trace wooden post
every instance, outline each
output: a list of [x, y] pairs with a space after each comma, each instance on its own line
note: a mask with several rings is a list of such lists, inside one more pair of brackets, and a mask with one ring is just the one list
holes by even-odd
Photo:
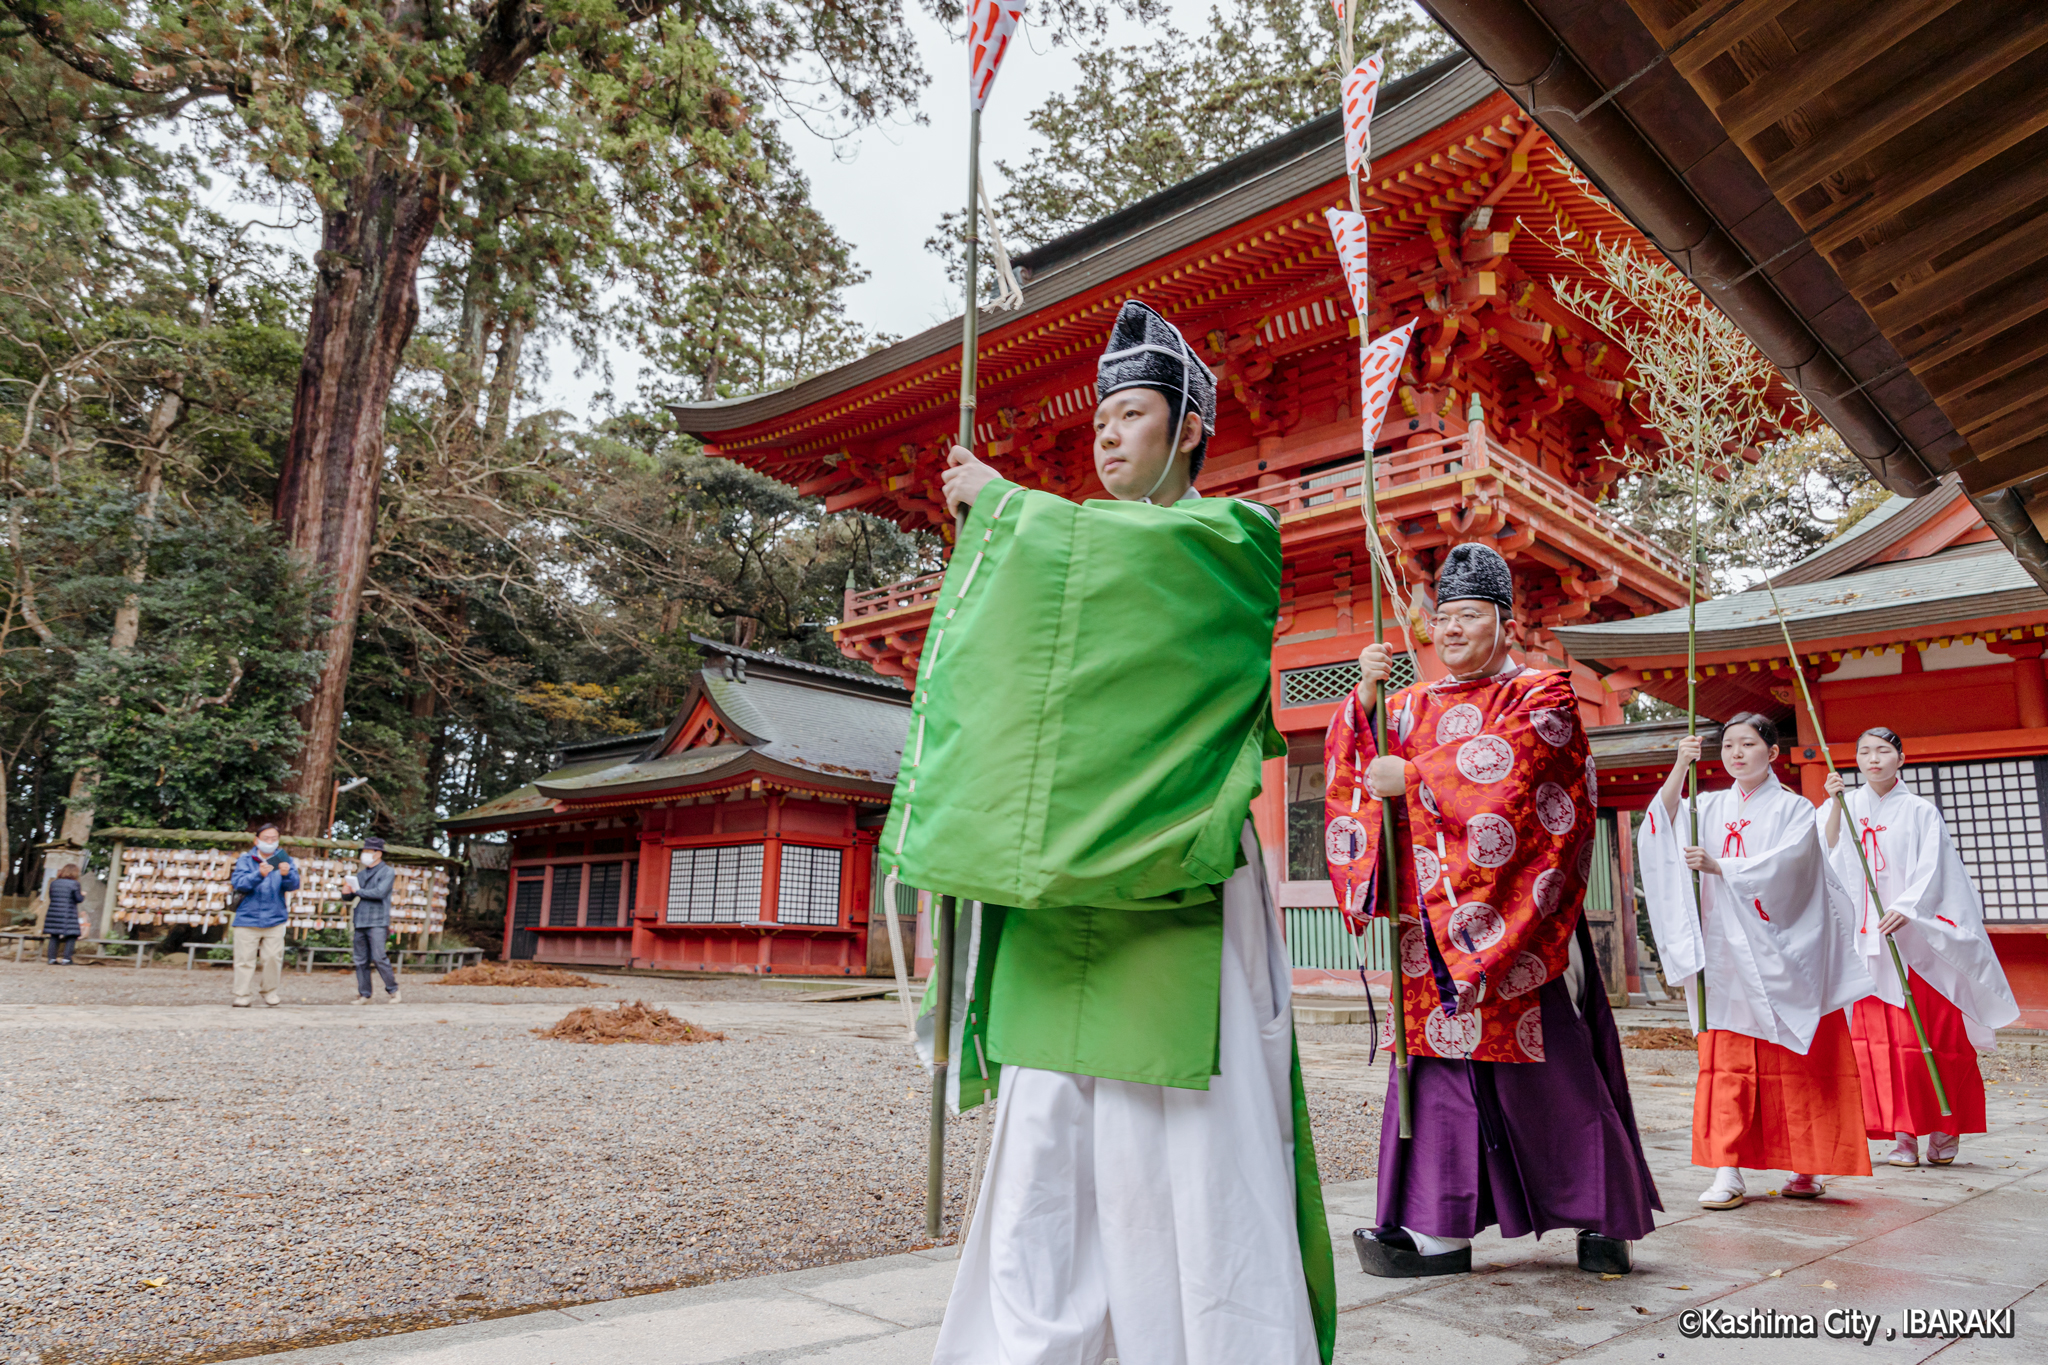
[[118, 886], [121, 874], [121, 865], [125, 850], [125, 842], [117, 840], [111, 846], [109, 857], [109, 875], [97, 918], [97, 932], [95, 937], [103, 939], [110, 936], [115, 912], [118, 907]]
[[947, 1094], [950, 1058], [951, 1001], [957, 899], [952, 894], [934, 897], [934, 965], [931, 980], [933, 993], [933, 1081], [928, 1148], [928, 1169], [925, 1224], [927, 1237], [939, 1239], [943, 1225], [944, 1169]]

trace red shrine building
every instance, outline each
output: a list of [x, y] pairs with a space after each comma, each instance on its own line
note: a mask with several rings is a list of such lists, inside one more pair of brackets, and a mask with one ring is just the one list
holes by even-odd
[[668, 729], [565, 746], [558, 767], [534, 782], [442, 823], [452, 834], [505, 834], [511, 846], [504, 957], [573, 965], [813, 975], [867, 975], [870, 969], [868, 924], [875, 880], [874, 855], [907, 729], [910, 695], [897, 680], [819, 667], [699, 639], [709, 657]]
[[[1359, 333], [1323, 212], [1349, 202], [1341, 130], [1334, 112], [1171, 189], [1015, 259], [1024, 284], [1021, 308], [982, 316], [975, 451], [1015, 482], [1078, 499], [1107, 496], [1092, 471], [1095, 362], [1122, 301], [1141, 297], [1178, 325], [1219, 377], [1219, 414], [1198, 491], [1256, 499], [1279, 511], [1285, 565], [1274, 664], [1275, 716], [1292, 743], [1288, 759], [1272, 761], [1255, 816], [1302, 967], [1349, 967], [1321, 851], [1321, 736], [1337, 701], [1354, 685], [1372, 621], [1361, 507], [1365, 452], [1357, 405]], [[1642, 239], [1569, 171], [1553, 144], [1475, 62], [1455, 56], [1385, 87], [1374, 123], [1375, 160], [1361, 187], [1373, 230], [1373, 336], [1413, 318], [1418, 330], [1386, 420], [1372, 439], [1381, 524], [1399, 577], [1382, 604], [1412, 677], [1441, 673], [1422, 631], [1421, 595], [1449, 545], [1483, 539], [1515, 565], [1528, 661], [1572, 670], [1587, 725], [1620, 723], [1622, 699], [1561, 644], [1560, 628], [1658, 614], [1685, 602], [1685, 565], [1668, 550], [1607, 515], [1599, 504], [1623, 471], [1616, 454], [1659, 446], [1630, 404], [1629, 354], [1555, 301], [1551, 281], [1582, 272], [1556, 243], [1596, 234]], [[824, 498], [828, 510], [855, 509], [951, 537], [938, 479], [957, 428], [960, 328], [950, 323], [783, 390], [672, 409], [709, 450]], [[915, 676], [940, 576], [849, 592], [836, 637], [842, 651], [895, 678]], [[1611, 908], [1625, 898], [1618, 884], [1602, 913], [1615, 932], [1600, 943], [1618, 984], [1635, 943]]]

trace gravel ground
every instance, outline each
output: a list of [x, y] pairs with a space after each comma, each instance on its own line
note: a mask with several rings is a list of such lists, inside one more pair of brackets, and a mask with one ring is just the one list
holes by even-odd
[[[730, 1041], [678, 1047], [590, 1046], [542, 1041], [523, 1028], [450, 1025], [415, 1029], [316, 1027], [251, 1031], [15, 1028], [0, 1040], [0, 1359], [49, 1364], [199, 1361], [885, 1254], [922, 1246], [927, 1080], [894, 1029], [817, 1038], [732, 1031]], [[77, 976], [133, 1004], [197, 1003], [180, 970], [74, 969], [74, 974], [0, 968], [0, 1003], [88, 1003]], [[1356, 1179], [1375, 1164], [1378, 1120], [1353, 1094], [1310, 1093], [1325, 1179]], [[585, 990], [481, 989], [460, 998], [578, 1003], [619, 997], [788, 999], [752, 982], [640, 981]], [[949, 1148], [950, 1233], [986, 1121], [977, 1113], [960, 1122]], [[331, 1004], [353, 988], [315, 976], [309, 989]], [[407, 1002], [459, 998], [424, 985]]]

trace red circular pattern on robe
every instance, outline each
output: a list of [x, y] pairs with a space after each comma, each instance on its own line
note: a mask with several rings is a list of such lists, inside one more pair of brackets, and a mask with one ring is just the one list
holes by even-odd
[[1515, 1040], [1520, 1051], [1532, 1061], [1541, 1062], [1546, 1061], [1541, 1016], [1541, 1004], [1531, 1007], [1522, 1013], [1515, 1026]]
[[1475, 815], [1468, 824], [1467, 856], [1470, 862], [1481, 868], [1497, 868], [1505, 865], [1513, 858], [1518, 842], [1513, 823], [1504, 817], [1490, 812]]
[[1494, 906], [1481, 902], [1468, 902], [1453, 911], [1447, 926], [1448, 936], [1453, 944], [1468, 953], [1482, 952], [1498, 944], [1506, 933], [1506, 922]]
[[1480, 733], [1484, 727], [1484, 714], [1478, 707], [1469, 703], [1461, 703], [1449, 709], [1439, 720], [1436, 731], [1438, 744], [1447, 744], [1472, 738]]
[[1540, 916], [1546, 918], [1556, 913], [1563, 903], [1568, 878], [1564, 872], [1553, 868], [1540, 873], [1535, 880], [1532, 893], [1532, 898]]
[[1442, 864], [1436, 853], [1423, 845], [1414, 845], [1413, 849], [1418, 887], [1421, 895], [1427, 895], [1429, 891], [1440, 880], [1442, 873]]
[[1346, 814], [1330, 821], [1326, 829], [1326, 855], [1329, 862], [1341, 866], [1351, 864], [1364, 850], [1366, 832], [1361, 822]]
[[1589, 836], [1579, 849], [1576, 859], [1577, 871], [1581, 882], [1589, 882], [1592, 868], [1593, 856], [1593, 839]]
[[1457, 985], [1458, 1010], [1461, 1015], [1473, 1015], [1486, 998], [1487, 990], [1486, 984], [1483, 978], [1479, 981], [1461, 983]]
[[1425, 1023], [1424, 1033], [1432, 1049], [1440, 1057], [1461, 1058], [1469, 1056], [1477, 1046], [1481, 1031], [1480, 1018], [1474, 1014], [1447, 1016], [1439, 1009], [1432, 1009]]
[[1535, 794], [1535, 805], [1538, 818], [1546, 830], [1556, 836], [1562, 836], [1570, 831], [1576, 822], [1575, 804], [1566, 789], [1555, 782], [1545, 782], [1539, 786]]
[[1548, 970], [1542, 958], [1533, 953], [1525, 951], [1518, 954], [1514, 962], [1508, 967], [1501, 984], [1500, 993], [1503, 998], [1518, 997], [1538, 988], [1547, 980]]
[[1381, 1016], [1379, 1022], [1378, 1045], [1381, 1049], [1391, 1049], [1393, 1045], [1393, 1021], [1391, 1013]]
[[1586, 760], [1585, 766], [1586, 780], [1586, 791], [1589, 805], [1597, 810], [1598, 804], [1599, 780], [1595, 760], [1589, 755]]
[[1433, 793], [1426, 784], [1418, 784], [1418, 795], [1421, 803], [1431, 816], [1440, 818], [1440, 812]]
[[1461, 774], [1471, 781], [1481, 784], [1491, 784], [1505, 779], [1512, 771], [1514, 760], [1513, 749], [1506, 740], [1494, 735], [1481, 735], [1462, 744], [1456, 756], [1456, 764]]
[[1408, 977], [1422, 977], [1429, 973], [1430, 967], [1427, 945], [1420, 927], [1411, 925], [1402, 932], [1400, 943], [1400, 963], [1402, 974]]
[[1531, 726], [1543, 740], [1555, 748], [1562, 748], [1570, 742], [1573, 734], [1573, 717], [1567, 712], [1554, 709], [1537, 709], [1531, 712]]
[[1338, 760], [1333, 754], [1326, 762], [1326, 778], [1325, 783], [1326, 795], [1332, 791], [1336, 784]]

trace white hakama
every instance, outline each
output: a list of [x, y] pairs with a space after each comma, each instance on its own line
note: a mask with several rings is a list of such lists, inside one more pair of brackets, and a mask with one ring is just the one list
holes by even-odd
[[1292, 1094], [1291, 972], [1255, 846], [1251, 860], [1224, 884], [1218, 1067], [1206, 1092], [1010, 1066], [1003, 1067], [985, 1177], [934, 1356], [934, 1365], [1161, 1365], [1318, 1365], [1318, 1346], [1297, 1236]]

